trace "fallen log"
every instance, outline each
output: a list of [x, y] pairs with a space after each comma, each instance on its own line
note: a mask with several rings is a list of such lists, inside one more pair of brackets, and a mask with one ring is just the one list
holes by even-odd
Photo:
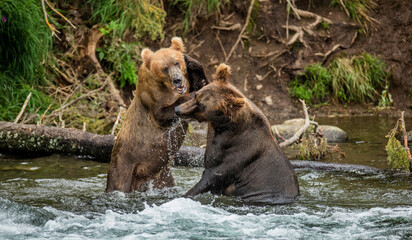
[[[83, 131], [76, 129], [40, 126], [23, 124], [16, 124], [9, 122], [0, 122], [0, 153], [25, 154], [51, 154], [55, 153], [86, 156], [98, 161], [109, 162], [112, 149], [114, 142], [114, 135], [99, 135]], [[360, 165], [327, 163], [314, 161], [309, 161], [291, 160], [293, 168], [298, 168], [329, 171], [346, 172], [358, 172], [376, 174], [383, 172], [383, 170], [367, 166]], [[203, 167], [203, 159], [205, 148], [186, 146], [182, 146], [174, 160], [174, 165], [178, 166], [197, 167]]]
[[27, 154], [50, 154], [55, 153], [77, 155], [89, 156], [97, 160], [109, 162], [110, 160], [110, 156], [114, 142], [114, 135], [99, 135], [83, 131], [76, 129], [40, 126], [24, 124], [16, 124], [8, 122], [0, 122], [0, 153]]
[[[368, 166], [351, 164], [326, 163], [324, 162], [304, 160], [291, 160], [290, 162], [295, 169], [307, 169], [327, 171], [336, 172], [348, 172], [365, 173], [376, 174], [384, 172], [384, 170]], [[197, 167], [203, 167], [203, 157], [205, 149], [197, 147], [182, 146], [175, 159], [174, 164], [178, 166]]]

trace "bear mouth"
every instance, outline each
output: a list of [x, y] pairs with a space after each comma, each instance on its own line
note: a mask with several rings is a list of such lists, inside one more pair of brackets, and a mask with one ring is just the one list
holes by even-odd
[[176, 87], [176, 91], [180, 94], [181, 94], [185, 93], [186, 89], [186, 87], [184, 86], [180, 87]]

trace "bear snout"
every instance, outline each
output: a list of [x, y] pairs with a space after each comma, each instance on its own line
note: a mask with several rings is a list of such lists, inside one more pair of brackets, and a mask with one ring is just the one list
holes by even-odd
[[176, 115], [181, 118], [185, 118], [187, 119], [194, 118], [194, 115], [197, 111], [197, 107], [196, 103], [194, 99], [192, 99], [175, 107], [174, 110]]
[[174, 79], [173, 78], [172, 83], [177, 87], [182, 87], [182, 78], [179, 77]]
[[169, 75], [172, 81], [172, 83], [174, 87], [179, 94], [182, 94], [186, 92], [186, 88], [184, 78], [179, 68], [173, 68], [171, 69], [170, 70], [170, 75]]

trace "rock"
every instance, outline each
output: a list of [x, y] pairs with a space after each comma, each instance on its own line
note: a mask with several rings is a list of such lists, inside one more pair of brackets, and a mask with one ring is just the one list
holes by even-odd
[[[412, 144], [412, 131], [408, 131], [410, 132], [407, 132], [407, 136], [408, 144]], [[409, 147], [411, 147], [410, 145]]]
[[269, 106], [273, 105], [273, 102], [271, 96], [267, 96], [266, 98], [265, 96], [264, 102], [265, 100], [266, 104], [271, 105]]
[[260, 84], [256, 86], [256, 89], [259, 90], [263, 88], [263, 86], [264, 85]]
[[[278, 130], [280, 135], [286, 139], [288, 139], [292, 137], [298, 129], [304, 125], [304, 119], [292, 119], [290, 120], [285, 121], [281, 124], [272, 126], [272, 131], [275, 132], [275, 126]], [[328, 141], [329, 142], [343, 142], [347, 141], [348, 137], [347, 133], [341, 129], [335, 126], [323, 125], [319, 125], [319, 127], [324, 136]]]

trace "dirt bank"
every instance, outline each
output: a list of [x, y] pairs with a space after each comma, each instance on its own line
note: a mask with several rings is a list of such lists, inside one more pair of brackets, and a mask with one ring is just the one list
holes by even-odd
[[[331, 58], [343, 53], [351, 54], [358, 54], [365, 51], [381, 57], [392, 74], [390, 85], [390, 91], [394, 100], [394, 108], [378, 111], [375, 107], [377, 103], [344, 105], [334, 103], [318, 108], [310, 108], [310, 113], [320, 116], [331, 115], [399, 115], [399, 110], [405, 110], [409, 117], [412, 112], [412, 82], [408, 79], [412, 70], [411, 61], [412, 28], [409, 27], [412, 20], [412, 1], [385, 0], [378, 1], [372, 17], [378, 21], [374, 28], [370, 26], [367, 34], [358, 34], [359, 27], [345, 13], [343, 9], [330, 7], [330, 1], [297, 1], [298, 9], [310, 12], [330, 20], [330, 29], [324, 30], [315, 27], [312, 34], [308, 31], [303, 31], [303, 36], [293, 43], [289, 42], [296, 33], [292, 27], [302, 27], [306, 29], [315, 21], [316, 17], [302, 17], [300, 21], [291, 13], [289, 19], [289, 39], [284, 28], [287, 16], [285, 1], [271, 1], [259, 1], [260, 5], [256, 15], [254, 31], [248, 31], [243, 36], [241, 41], [227, 62], [233, 69], [233, 83], [262, 109], [272, 122], [284, 119], [301, 116], [299, 103], [290, 97], [288, 90], [288, 83], [308, 64], [315, 62], [321, 62], [327, 65]], [[185, 36], [188, 52], [199, 60], [206, 67], [208, 76], [214, 72], [217, 64], [224, 62], [235, 43], [243, 26], [248, 13], [249, 1], [232, 1], [229, 7], [223, 8], [220, 15], [215, 18], [201, 19], [196, 24], [194, 30]], [[167, 16], [166, 33], [167, 38], [179, 33], [172, 26], [182, 18], [176, 10]], [[168, 43], [167, 39], [161, 44]]]

